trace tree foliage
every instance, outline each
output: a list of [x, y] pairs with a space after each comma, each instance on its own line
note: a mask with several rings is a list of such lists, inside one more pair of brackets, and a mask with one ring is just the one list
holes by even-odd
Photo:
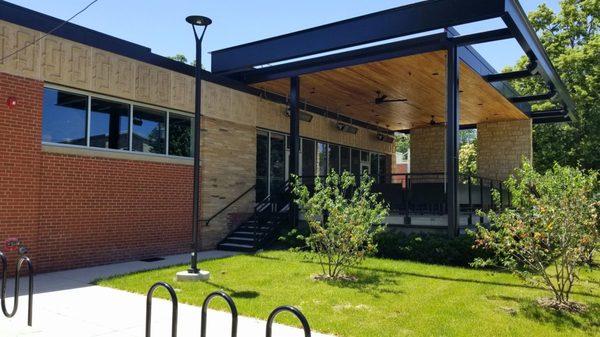
[[355, 176], [346, 171], [340, 175], [332, 170], [324, 180], [316, 177], [313, 194], [296, 176], [293, 180], [293, 192], [296, 202], [304, 212], [305, 218], [309, 225], [310, 233], [304, 239], [311, 252], [315, 253], [322, 267], [323, 275], [329, 278], [336, 279], [342, 277], [349, 266], [353, 266], [363, 261], [365, 257], [376, 252], [377, 247], [374, 243], [374, 236], [384, 230], [383, 222], [389, 211], [388, 207], [381, 199], [380, 195], [371, 191], [374, 180], [368, 174], [363, 174], [358, 185]]
[[[489, 217], [490, 227], [479, 224], [475, 233], [477, 247], [486, 249], [494, 253], [494, 257], [489, 259], [477, 259], [475, 266], [493, 265], [502, 266], [532, 283], [544, 285], [552, 292], [559, 307], [569, 307], [569, 297], [581, 266], [590, 262], [589, 258], [600, 242], [600, 228], [598, 220], [598, 205], [597, 200], [598, 176], [596, 172], [585, 172], [576, 168], [563, 167], [557, 164], [543, 174], [536, 172], [530, 163], [525, 161], [522, 168], [506, 181], [505, 185], [511, 194], [510, 207], [498, 212], [493, 210], [479, 215]], [[496, 190], [495, 198], [498, 202], [499, 196]]]
[[[554, 162], [566, 165], [594, 169], [600, 169], [600, 157], [597, 152], [600, 147], [600, 77], [600, 0], [562, 0], [560, 4], [560, 13], [554, 13], [545, 3], [529, 14], [530, 20], [549, 56], [572, 96], [577, 107], [574, 113], [578, 120], [570, 123], [537, 125], [534, 128], [534, 159], [535, 167], [542, 172], [553, 167]], [[548, 90], [538, 78], [529, 78], [512, 81], [519, 94], [535, 94]], [[524, 56], [517, 65], [506, 70], [523, 69], [529, 60]], [[533, 109], [544, 109], [556, 107], [550, 103], [533, 105]]]

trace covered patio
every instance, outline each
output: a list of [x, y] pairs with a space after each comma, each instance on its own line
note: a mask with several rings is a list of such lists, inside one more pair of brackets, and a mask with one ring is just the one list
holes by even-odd
[[[289, 157], [289, 174], [300, 175], [300, 120], [304, 104], [322, 107], [329, 117], [336, 120], [342, 138], [344, 132], [352, 133], [352, 125], [357, 121], [377, 126], [379, 141], [390, 141], [395, 132], [411, 133], [411, 174], [393, 175], [389, 169], [377, 175], [378, 188], [405, 226], [411, 224], [411, 219], [422, 215], [444, 217], [449, 235], [459, 235], [462, 214], [463, 226], [479, 221], [472, 216], [475, 209], [492, 207], [490, 191], [494, 188], [501, 190], [504, 204], [510, 198], [502, 189], [501, 183], [519, 164], [523, 157], [531, 159], [532, 123], [564, 122], [572, 119], [573, 103], [517, 1], [513, 0], [433, 0], [413, 4], [213, 52], [212, 57], [212, 73], [241, 81], [258, 89], [287, 97], [290, 117]], [[527, 68], [516, 72], [498, 74], [471, 45], [515, 38], [531, 62]], [[458, 169], [459, 130], [477, 128], [479, 177], [460, 177]], [[519, 96], [506, 81], [536, 75], [547, 87], [547, 91], [531, 96]], [[504, 28], [461, 36], [453, 27], [490, 19], [502, 19]], [[555, 103], [556, 109], [533, 112], [530, 103], [549, 100]], [[291, 207], [292, 224], [298, 220], [298, 211]]]

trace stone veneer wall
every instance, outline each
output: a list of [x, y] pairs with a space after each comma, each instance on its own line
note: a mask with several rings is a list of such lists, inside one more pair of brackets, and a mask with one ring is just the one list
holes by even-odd
[[515, 168], [520, 167], [522, 159], [532, 160], [532, 124], [531, 120], [520, 120], [516, 121], [509, 121], [477, 124], [477, 129], [478, 133], [477, 138], [478, 145], [477, 150], [477, 157], [478, 171], [480, 176], [493, 179], [503, 180], [512, 174]]
[[411, 129], [410, 134], [410, 167], [411, 173], [441, 173], [445, 172], [445, 126], [434, 126], [421, 128]]

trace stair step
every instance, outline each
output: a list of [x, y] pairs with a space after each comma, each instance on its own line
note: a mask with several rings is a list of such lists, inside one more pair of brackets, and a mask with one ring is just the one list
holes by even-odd
[[222, 243], [217, 246], [221, 250], [232, 251], [236, 251], [251, 252], [256, 250], [256, 248], [252, 245], [243, 244], [227, 243]]
[[251, 242], [255, 240], [252, 238], [243, 237], [239, 236], [231, 236], [226, 239], [227, 240], [234, 240], [245, 241], [249, 241]]

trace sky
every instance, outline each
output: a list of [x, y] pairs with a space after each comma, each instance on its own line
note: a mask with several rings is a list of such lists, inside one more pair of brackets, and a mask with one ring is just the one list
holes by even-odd
[[[165, 56], [184, 54], [189, 60], [194, 58], [194, 40], [191, 28], [184, 20], [186, 16], [195, 14], [208, 16], [213, 19], [213, 24], [208, 29], [203, 46], [204, 53], [203, 62], [205, 68], [210, 70], [210, 57], [209, 52], [236, 45], [283, 34], [411, 3], [416, 0], [314, 0], [292, 1], [270, 0], [219, 0], [100, 0], [71, 22], [151, 48], [154, 53]], [[10, 0], [8, 1], [62, 19], [67, 19], [87, 5], [92, 0]], [[479, 45], [475, 48], [498, 70], [515, 63], [523, 53], [514, 39]], [[457, 27], [461, 35], [484, 30], [503, 28], [503, 24], [498, 20]], [[556, 11], [558, 7], [558, 0], [519, 0], [527, 13], [543, 2]]]

